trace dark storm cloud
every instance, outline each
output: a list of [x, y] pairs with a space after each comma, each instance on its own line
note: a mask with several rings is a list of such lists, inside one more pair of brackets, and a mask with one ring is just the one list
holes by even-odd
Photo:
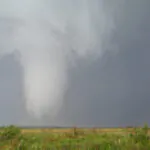
[[149, 119], [150, 109], [149, 111], [150, 101], [150, 34], [150, 21], [149, 17], [150, 13], [150, 1], [142, 1], [136, 0], [134, 1], [126, 1], [123, 7], [117, 12], [116, 17], [116, 29], [113, 41], [117, 43], [118, 49], [118, 53], [114, 55], [112, 53], [108, 53], [101, 59], [94, 63], [90, 65], [83, 64], [77, 69], [72, 71], [70, 82], [71, 87], [68, 92], [65, 113], [61, 116], [65, 116], [67, 121], [70, 121], [70, 124], [75, 124], [97, 126], [117, 126], [140, 125], [146, 123], [144, 122], [150, 123]]
[[0, 60], [0, 123], [2, 125], [14, 124], [19, 121], [22, 116], [23, 110], [24, 110], [23, 106], [23, 102], [21, 101], [22, 93], [21, 86], [22, 88], [21, 82], [21, 78], [22, 74], [21, 73], [21, 69], [17, 62], [15, 61], [14, 57], [15, 56], [10, 54], [4, 57]]
[[[150, 110], [149, 108], [150, 104], [150, 41], [150, 0], [126, 0], [119, 10], [118, 8], [115, 15], [116, 30], [114, 32], [112, 41], [117, 45], [117, 53], [108, 52], [104, 54], [104, 56], [95, 62], [88, 64], [87, 60], [78, 62], [78, 67], [70, 69], [69, 80], [69, 84], [70, 86], [65, 98], [64, 104], [59, 116], [53, 124], [48, 119], [48, 117], [43, 119], [43, 124], [73, 125], [100, 126], [117, 126], [140, 125], [146, 122], [150, 123], [150, 116], [149, 118]], [[15, 123], [26, 114], [23, 106], [22, 108], [23, 102], [20, 101], [21, 97], [21, 74], [20, 68], [11, 55], [1, 59], [0, 64], [0, 103], [1, 101], [0, 110], [0, 121], [3, 123]], [[110, 5], [115, 5], [118, 0], [112, 0]], [[107, 9], [112, 7], [108, 5], [111, 2], [107, 0], [106, 3]]]

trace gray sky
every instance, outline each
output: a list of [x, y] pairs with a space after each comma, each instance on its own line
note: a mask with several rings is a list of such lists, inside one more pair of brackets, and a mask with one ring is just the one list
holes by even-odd
[[[78, 62], [77, 67], [70, 68], [69, 77], [69, 88], [66, 94], [64, 104], [58, 117], [54, 122], [50, 122], [47, 117], [43, 119], [43, 124], [74, 125], [109, 126], [117, 126], [140, 125], [146, 122], [150, 124], [150, 108], [149, 110], [150, 102], [150, 58], [150, 8], [150, 0], [126, 0], [122, 8], [116, 11], [116, 29], [113, 35], [113, 42], [118, 45], [117, 53], [106, 52], [103, 57], [92, 63], [88, 63], [88, 60], [82, 60]], [[28, 125], [33, 123], [29, 118], [26, 113], [22, 99], [22, 72], [21, 68], [14, 58], [13, 53], [4, 57], [0, 61], [0, 124], [8, 124], [17, 123], [25, 117], [28, 121]], [[0, 26], [3, 20], [0, 17]], [[115, 3], [118, 0], [110, 0]]]

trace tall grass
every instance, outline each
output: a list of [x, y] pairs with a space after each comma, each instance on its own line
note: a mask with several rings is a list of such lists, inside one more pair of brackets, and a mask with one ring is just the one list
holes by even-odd
[[99, 132], [94, 128], [89, 132], [85, 132], [85, 130], [83, 129], [74, 128], [69, 131], [71, 132], [63, 133], [59, 132], [59, 133], [48, 132], [26, 133], [22, 133], [21, 129], [15, 126], [11, 126], [5, 127], [1, 129], [0, 136], [0, 150], [83, 150], [136, 150], [150, 150], [150, 139], [148, 133], [148, 126], [145, 125], [143, 128], [135, 128], [129, 131], [128, 133], [129, 129], [128, 128], [123, 131], [118, 133], [105, 133]]

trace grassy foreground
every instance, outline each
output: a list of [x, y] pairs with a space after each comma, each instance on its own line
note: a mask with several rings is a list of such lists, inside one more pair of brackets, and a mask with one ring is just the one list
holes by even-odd
[[149, 129], [147, 125], [142, 128], [110, 129], [95, 129], [97, 128], [89, 129], [74, 128], [66, 129], [21, 129], [17, 127], [13, 126], [10, 126], [0, 129], [0, 150], [150, 150], [150, 146]]

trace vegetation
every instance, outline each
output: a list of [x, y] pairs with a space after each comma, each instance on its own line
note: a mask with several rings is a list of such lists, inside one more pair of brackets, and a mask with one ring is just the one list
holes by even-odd
[[52, 132], [52, 129], [41, 129], [41, 132], [26, 132], [19, 128], [14, 126], [10, 126], [0, 129], [0, 150], [60, 150], [113, 150], [150, 150], [150, 140], [148, 130], [149, 132], [148, 126], [146, 125], [142, 128], [134, 128], [118, 129], [118, 132], [110, 133], [112, 132], [102, 132], [102, 130], [99, 130], [95, 128], [86, 130], [82, 129], [75, 128], [68, 130], [70, 132], [62, 132], [61, 133], [61, 129], [56, 129], [60, 131], [60, 132]]

